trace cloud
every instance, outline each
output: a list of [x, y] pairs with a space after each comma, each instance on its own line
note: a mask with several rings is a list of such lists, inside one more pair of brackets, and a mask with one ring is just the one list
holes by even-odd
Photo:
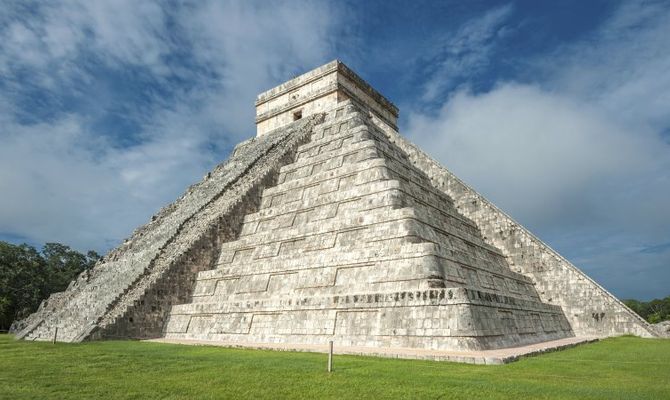
[[[334, 3], [233, 1], [229, 2], [98, 1], [22, 2], [5, 1], [0, 18], [0, 103], [0, 237], [21, 237], [34, 243], [61, 241], [82, 250], [106, 251], [226, 156], [232, 145], [254, 134], [254, 95], [298, 73], [335, 58], [335, 49], [366, 57], [366, 40], [355, 37], [358, 16]], [[417, 49], [420, 62], [406, 61], [408, 80], [421, 75], [422, 81], [400, 101], [416, 98], [415, 109], [402, 109], [408, 114], [406, 134], [445, 164], [597, 278], [607, 275], [608, 287], [625, 295], [627, 270], [643, 278], [670, 262], [668, 251], [643, 252], [668, 242], [670, 184], [668, 150], [670, 142], [670, 53], [670, 12], [663, 2], [626, 2], [599, 28], [579, 40], [521, 60], [526, 69], [515, 78], [512, 67], [504, 71], [507, 80], [491, 86], [477, 83], [495, 79], [500, 55], [523, 24], [522, 11], [510, 5], [493, 8], [455, 29], [443, 28], [431, 55]], [[355, 65], [385, 65], [377, 59], [353, 59]], [[350, 49], [352, 41], [364, 50]]]
[[430, 77], [423, 86], [422, 100], [426, 102], [434, 101], [447, 90], [451, 90], [459, 82], [465, 80], [486, 68], [493, 53], [496, 48], [497, 40], [506, 36], [511, 28], [505, 24], [513, 12], [513, 5], [509, 4], [492, 9], [462, 25], [456, 32], [450, 33], [439, 39], [438, 49], [427, 63], [430, 70]]
[[636, 129], [643, 123], [642, 129], [664, 130], [670, 125], [670, 80], [670, 53], [665, 49], [670, 48], [670, 4], [659, 2], [625, 2], [602, 27], [584, 40], [557, 49], [548, 57], [537, 60], [536, 65], [545, 80], [544, 85], [600, 107], [619, 123]]
[[[670, 196], [670, 143], [667, 137], [670, 126], [670, 74], [670, 56], [666, 50], [670, 45], [670, 10], [657, 4], [636, 3], [623, 5], [604, 25], [583, 40], [537, 56], [533, 63], [532, 80], [521, 77], [516, 81], [499, 82], [490, 91], [473, 93], [465, 89], [449, 92], [436, 113], [410, 112], [407, 132], [409, 137], [518, 220], [545, 239], [617, 294], [643, 296], [666, 295], [660, 285], [650, 288], [641, 282], [664, 271], [670, 262], [670, 252], [646, 254], [639, 250], [667, 242], [670, 217], [667, 201]], [[445, 90], [438, 77], [430, 77], [429, 84], [436, 82], [435, 91]], [[635, 274], [636, 280], [627, 280], [627, 274]], [[490, 46], [501, 45], [489, 37]]]
[[109, 141], [86, 130], [86, 122], [78, 115], [68, 115], [47, 123], [24, 125], [15, 122], [4, 126], [3, 145], [0, 150], [0, 191], [3, 195], [0, 216], [2, 231], [25, 237], [37, 242], [62, 241], [82, 249], [92, 248], [105, 249], [115, 244], [133, 228], [157, 210], [157, 203], [168, 201], [181, 191], [215, 161], [212, 154], [203, 153], [201, 138], [176, 137], [175, 132], [168, 132], [172, 138], [160, 136], [129, 148], [120, 148]]
[[135, 65], [150, 69], [152, 74], [161, 75], [168, 73], [162, 58], [169, 54], [172, 45], [166, 36], [166, 17], [158, 3], [147, 1], [139, 3], [127, 0], [111, 2], [90, 2], [74, 0], [68, 0], [57, 3], [31, 3], [9, 2], [7, 15], [0, 23], [0, 33], [4, 44], [0, 52], [0, 75], [16, 90], [20, 90], [23, 82], [17, 82], [16, 78], [26, 74], [31, 75], [31, 83], [44, 89], [62, 90], [68, 85], [75, 84], [78, 79], [91, 79], [85, 68], [85, 63], [98, 63], [112, 67]]
[[0, 236], [25, 238], [31, 242], [60, 241], [79, 249], [105, 251], [116, 244], [161, 207], [171, 201], [218, 162], [222, 161], [235, 143], [254, 134], [253, 101], [257, 93], [283, 81], [287, 75], [329, 61], [332, 33], [337, 27], [338, 14], [327, 5], [314, 4], [243, 2], [204, 2], [176, 4], [153, 1], [136, 2], [128, 1], [100, 2], [66, 1], [57, 3], [8, 3], [0, 18], [0, 123], [0, 194]]
[[[584, 223], [583, 217], [613, 219], [608, 215], [600, 215], [600, 193], [609, 193], [608, 208], [616, 204], [623, 209], [628, 208], [629, 195], [638, 195], [637, 188], [619, 184], [658, 172], [657, 168], [670, 160], [664, 142], [649, 132], [630, 132], [609, 121], [606, 115], [576, 99], [545, 91], [535, 86], [516, 84], [505, 84], [488, 93], [476, 95], [461, 91], [452, 96], [436, 116], [412, 115], [409, 125], [410, 138], [426, 149], [432, 149], [432, 154], [453, 170], [521, 220], [539, 227]], [[652, 224], [657, 216], [649, 215], [640, 224]], [[617, 217], [619, 224], [625, 216]]]
[[253, 103], [257, 94], [284, 81], [290, 76], [324, 63], [333, 58], [332, 51], [340, 17], [338, 10], [326, 4], [287, 2], [280, 2], [278, 6], [268, 7], [266, 3], [248, 2], [209, 2], [199, 7], [187, 10], [180, 16], [179, 25], [192, 45], [192, 56], [204, 73], [213, 77], [205, 83], [216, 87], [202, 103], [206, 113], [215, 117], [217, 122], [228, 127], [237, 135], [248, 136], [253, 129], [254, 108]]

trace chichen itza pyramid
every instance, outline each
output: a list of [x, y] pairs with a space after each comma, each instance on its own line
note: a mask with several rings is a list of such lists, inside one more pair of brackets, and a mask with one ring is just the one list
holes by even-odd
[[320, 344], [333, 340], [338, 345], [349, 346], [459, 350], [498, 349], [575, 336], [606, 336], [630, 334], [646, 337], [655, 336], [653, 328], [585, 274], [397, 132], [398, 109], [340, 61], [333, 61], [259, 95], [256, 102], [257, 136], [239, 144], [228, 159], [155, 216], [95, 266], [72, 282], [66, 291], [52, 295], [32, 316], [14, 326], [18, 339], [73, 342], [111, 338], [159, 338], [232, 342], [242, 345], [256, 343]]

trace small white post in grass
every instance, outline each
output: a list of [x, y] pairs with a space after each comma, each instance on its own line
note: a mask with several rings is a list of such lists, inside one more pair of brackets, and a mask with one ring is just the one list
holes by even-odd
[[55, 344], [57, 340], [58, 328], [56, 325], [55, 329], [52, 343]]
[[329, 346], [328, 361], [327, 370], [328, 372], [332, 372], [333, 354], [333, 340], [329, 341]]

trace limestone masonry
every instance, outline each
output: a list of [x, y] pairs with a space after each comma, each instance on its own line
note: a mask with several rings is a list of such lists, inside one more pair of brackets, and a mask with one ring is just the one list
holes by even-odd
[[91, 270], [78, 277], [65, 292], [52, 295], [37, 312], [13, 327], [20, 339], [74, 341], [110, 338], [157, 338], [244, 343], [323, 344], [331, 340], [341, 346], [459, 350], [481, 350], [505, 348], [577, 336], [606, 336], [628, 334], [649, 337], [658, 335], [652, 327], [585, 274], [399, 134], [396, 127], [398, 109], [341, 62], [334, 61], [259, 95], [256, 104], [257, 136], [238, 145], [229, 160], [216, 168], [175, 202], [166, 207]]

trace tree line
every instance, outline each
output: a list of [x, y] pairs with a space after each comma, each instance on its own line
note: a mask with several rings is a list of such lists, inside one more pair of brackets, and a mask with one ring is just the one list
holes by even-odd
[[80, 253], [63, 244], [57, 243], [46, 243], [40, 251], [27, 244], [16, 245], [0, 241], [0, 331], [8, 330], [12, 322], [26, 317], [37, 310], [42, 300], [46, 299], [50, 294], [65, 290], [71, 281], [77, 277], [84, 270], [92, 268], [101, 257], [94, 251], [89, 251], [85, 254]]
[[646, 302], [633, 299], [624, 300], [624, 303], [630, 308], [641, 316], [650, 323], [657, 323], [663, 321], [670, 320], [670, 295], [662, 299], [656, 299]]

